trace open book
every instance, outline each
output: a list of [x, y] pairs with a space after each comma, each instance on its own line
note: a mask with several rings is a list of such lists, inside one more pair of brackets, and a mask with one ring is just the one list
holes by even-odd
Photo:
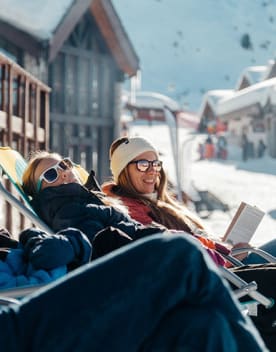
[[239, 243], [240, 242], [249, 243], [256, 230], [258, 226], [265, 214], [266, 213], [255, 206], [252, 206], [244, 202], [242, 202], [239, 207], [234, 216], [223, 238], [223, 241], [233, 244]]

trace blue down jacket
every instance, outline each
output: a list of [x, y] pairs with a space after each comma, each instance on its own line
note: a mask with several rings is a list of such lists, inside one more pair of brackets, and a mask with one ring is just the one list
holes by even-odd
[[105, 228], [110, 227], [117, 228], [125, 233], [133, 239], [141, 238], [152, 234], [159, 233], [163, 231], [161, 227], [154, 226], [146, 227], [133, 220], [126, 214], [116, 209], [112, 206], [108, 206], [104, 204], [98, 195], [80, 185], [75, 183], [65, 184], [54, 187], [49, 187], [44, 189], [36, 196], [32, 202], [33, 207], [38, 214], [55, 232], [70, 227], [78, 228], [87, 235], [91, 243], [94, 237], [97, 233]]
[[61, 231], [53, 236], [36, 229], [32, 228], [23, 231], [19, 236], [19, 241], [16, 249], [13, 242], [12, 248], [6, 248], [8, 241], [5, 244], [5, 248], [0, 248], [1, 250], [5, 250], [7, 254], [0, 261], [0, 288], [9, 288], [21, 286], [48, 283], [66, 274], [70, 270], [75, 268], [85, 263], [89, 262], [91, 255], [91, 246], [86, 236], [78, 230], [71, 228]]
[[0, 261], [0, 289], [11, 288], [21, 286], [32, 285], [39, 284], [48, 283], [66, 274], [67, 273], [67, 269], [66, 265], [60, 266], [51, 270], [37, 269], [29, 262], [25, 261], [24, 249], [20, 248], [16, 249], [13, 249], [8, 253], [5, 261]]

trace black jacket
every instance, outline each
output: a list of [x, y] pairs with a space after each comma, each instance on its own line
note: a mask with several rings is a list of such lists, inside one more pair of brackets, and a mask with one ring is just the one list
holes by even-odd
[[56, 187], [49, 187], [42, 190], [32, 202], [33, 207], [38, 214], [55, 232], [70, 227], [77, 228], [87, 235], [91, 243], [95, 235], [100, 231], [107, 227], [118, 228], [133, 239], [137, 239], [149, 235], [162, 232], [164, 230], [159, 227], [146, 227], [133, 220], [127, 215], [111, 206], [105, 205], [97, 194], [87, 190], [85, 187], [75, 183], [61, 185]]

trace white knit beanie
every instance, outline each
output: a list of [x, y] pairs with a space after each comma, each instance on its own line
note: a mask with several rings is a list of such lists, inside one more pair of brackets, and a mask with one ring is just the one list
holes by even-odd
[[134, 159], [139, 155], [145, 152], [151, 151], [155, 153], [158, 158], [158, 152], [154, 146], [150, 142], [144, 138], [140, 137], [134, 137], [132, 138], [128, 138], [128, 140], [118, 146], [113, 153], [111, 157], [111, 161], [110, 166], [111, 170], [115, 183], [118, 183], [118, 178], [120, 174], [130, 161]]

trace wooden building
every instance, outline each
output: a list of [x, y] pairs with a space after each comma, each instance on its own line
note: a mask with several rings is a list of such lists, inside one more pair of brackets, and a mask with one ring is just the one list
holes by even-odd
[[56, 2], [49, 0], [35, 0], [26, 2], [19, 0], [8, 1], [0, 0], [1, 9], [0, 18], [0, 50], [4, 52], [29, 72], [52, 88], [50, 99], [50, 135], [49, 146], [51, 150], [69, 156], [88, 170], [93, 168], [101, 182], [109, 175], [109, 169], [108, 150], [111, 143], [119, 134], [119, 123], [122, 85], [125, 79], [135, 75], [139, 68], [139, 60], [110, 0], [60, 0]]
[[240, 145], [242, 134], [246, 133], [249, 139], [256, 148], [261, 139], [267, 144], [269, 156], [276, 157], [276, 84], [276, 60], [270, 60], [266, 66], [256, 66], [248, 67], [244, 70], [239, 78], [235, 90], [223, 91], [216, 90], [207, 92], [203, 100], [199, 114], [202, 129], [203, 131], [209, 122], [218, 119], [223, 123], [227, 125], [228, 133], [228, 138], [233, 143]]
[[219, 101], [233, 94], [233, 90], [209, 90], [204, 96], [200, 107], [199, 114], [199, 120], [200, 120], [198, 128], [200, 132], [215, 133], [222, 129], [224, 130], [225, 126], [222, 128], [219, 117], [216, 111], [216, 106]]

